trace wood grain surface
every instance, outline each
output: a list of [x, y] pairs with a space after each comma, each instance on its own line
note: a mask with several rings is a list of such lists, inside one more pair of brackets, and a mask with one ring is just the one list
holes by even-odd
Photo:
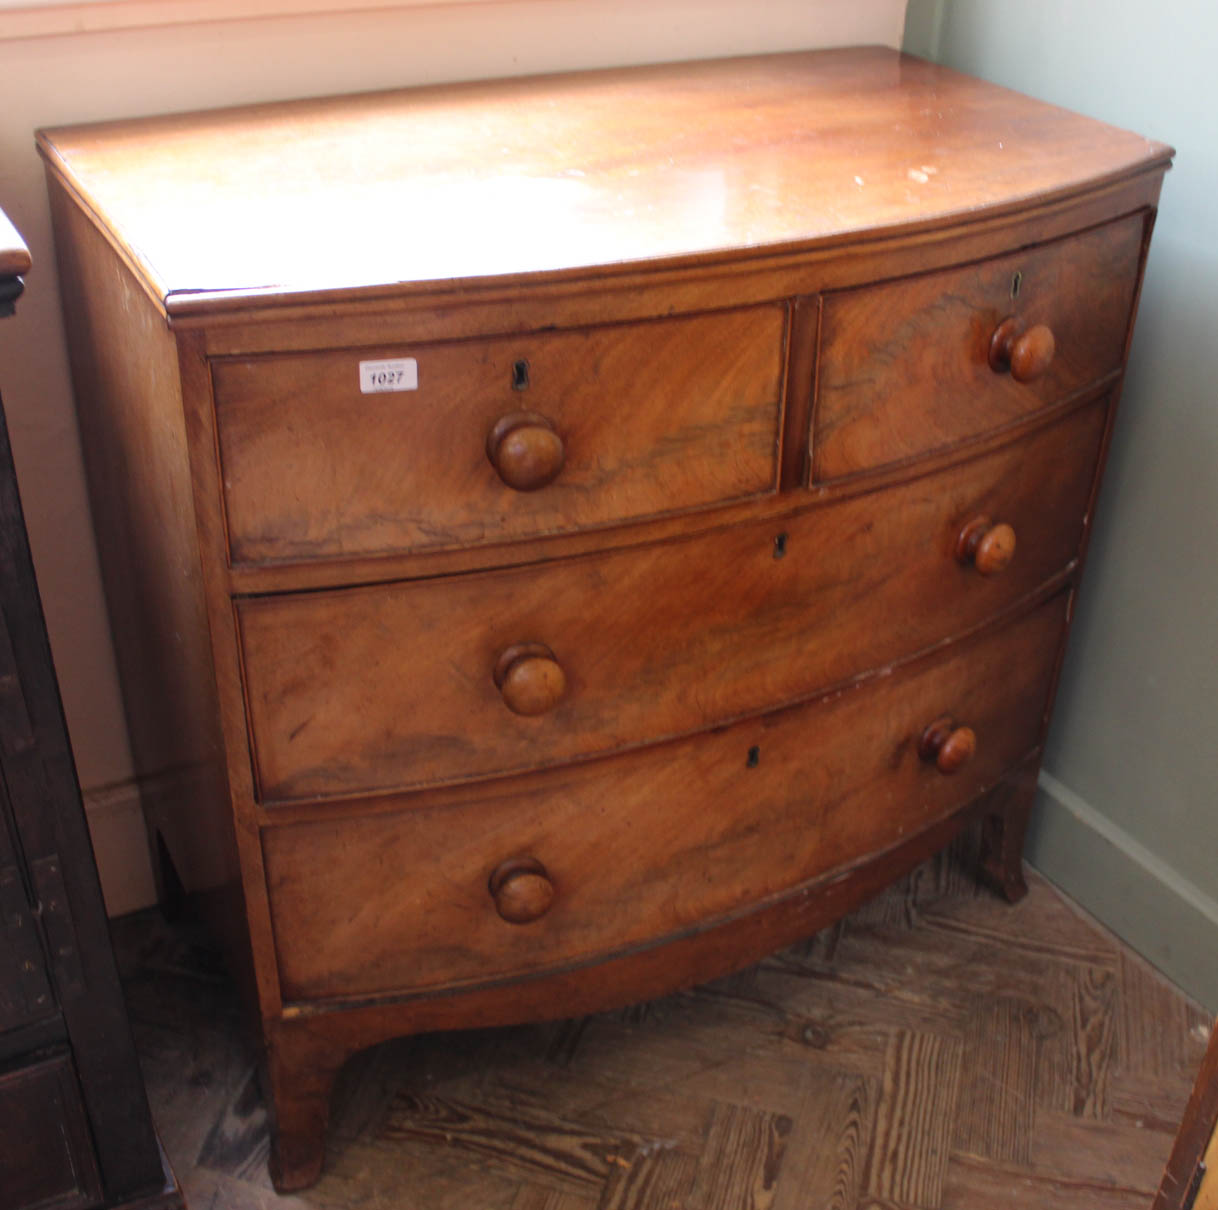
[[1152, 1210], [1185, 1210], [1189, 1193], [1202, 1181], [1201, 1165], [1209, 1169], [1204, 1178], [1204, 1195], [1198, 1199], [1199, 1210], [1208, 1210], [1218, 1199], [1218, 1170], [1212, 1166], [1218, 1155], [1218, 1146], [1214, 1141], [1218, 1136], [1218, 1032], [1210, 1040], [1185, 1111], [1180, 1131], [1167, 1162], [1163, 1177]]
[[48, 1205], [73, 1210], [99, 1205], [105, 1195], [77, 1077], [70, 1057], [60, 1054], [0, 1074], [0, 1119], [6, 1124], [0, 1140], [0, 1184], [6, 1205], [18, 1209]]
[[[465, 780], [608, 752], [730, 721], [885, 666], [978, 625], [1064, 571], [1077, 550], [1107, 410], [1102, 399], [1002, 450], [919, 481], [764, 523], [611, 554], [485, 574], [327, 593], [253, 598], [238, 603], [255, 764], [262, 798], [277, 802]], [[524, 718], [506, 707], [492, 675], [501, 653], [519, 642], [543, 642], [564, 670], [566, 693], [549, 712]], [[977, 512], [987, 512], [1016, 528], [1019, 550], [1007, 571], [988, 578], [959, 563], [954, 552], [961, 527]]]
[[761, 247], [801, 248], [851, 236], [938, 226], [994, 209], [1054, 198], [1166, 164], [1171, 152], [1164, 146], [881, 47], [477, 83], [62, 129], [40, 135], [40, 146], [54, 169], [65, 173], [152, 290], [168, 306], [223, 306], [254, 296], [566, 271], [695, 257], [739, 257]]
[[[188, 892], [208, 892], [215, 907], [212, 922], [254, 998], [272, 993], [263, 978], [258, 994], [246, 912], [256, 915], [264, 897], [258, 889], [257, 848], [233, 822], [226, 748], [208, 616], [208, 577], [199, 553], [210, 546], [199, 530], [218, 509], [196, 509], [190, 450], [191, 419], [183, 414], [181, 368], [177, 346], [149, 299], [119, 264], [115, 253], [59, 187], [50, 187], [64, 316], [71, 329], [90, 336], [68, 342], [93, 517], [96, 526], [108, 615], [117, 655], [133, 755], [139, 769], [164, 773], [163, 791], [146, 794], [143, 804], [151, 834], [161, 837]], [[245, 844], [244, 869], [237, 850]]]
[[[1139, 274], [1147, 216], [1134, 215], [1082, 235], [963, 268], [826, 296], [824, 303], [811, 450], [815, 481], [831, 480], [924, 455], [1017, 420], [1116, 371], [1122, 365]], [[992, 369], [988, 359], [992, 335], [1006, 316], [1024, 327], [1046, 323], [1055, 335], [1056, 348], [1046, 374], [1026, 383]]]
[[[338, 558], [364, 554], [469, 546], [595, 527], [720, 504], [775, 490], [781, 415], [787, 308], [775, 305], [642, 323], [478, 341], [213, 361], [212, 367], [230, 549], [234, 562]], [[528, 409], [550, 421], [566, 456], [556, 480], [535, 491], [515, 491], [503, 482], [487, 455], [487, 437], [501, 417]], [[409, 356], [417, 362], [417, 390], [361, 394], [360, 362]], [[515, 383], [518, 364], [528, 385]]]
[[[500, 979], [586, 960], [681, 932], [855, 862], [957, 810], [995, 782], [1037, 744], [1066, 603], [1061, 595], [1018, 622], [935, 660], [810, 706], [624, 758], [507, 783], [431, 806], [414, 798], [398, 813], [278, 827], [264, 831], [263, 842], [282, 987], [288, 999], [350, 997]], [[506, 924], [497, 913], [487, 882], [500, 862], [527, 856], [542, 862], [554, 887], [554, 906], [531, 926]], [[947, 707], [968, 720], [978, 735], [978, 755], [956, 774], [944, 775], [915, 750], [928, 713]]]

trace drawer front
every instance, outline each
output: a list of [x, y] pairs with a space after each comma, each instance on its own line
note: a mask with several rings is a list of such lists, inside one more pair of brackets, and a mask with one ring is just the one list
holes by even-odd
[[[954, 647], [927, 662], [820, 701], [697, 737], [581, 766], [447, 794], [447, 803], [368, 817], [270, 827], [262, 834], [283, 994], [293, 1000], [370, 994], [487, 981], [561, 966], [677, 934], [878, 852], [964, 805], [1037, 746], [1066, 610], [1064, 593], [997, 633]], [[919, 754], [920, 740], [930, 721], [945, 715], [975, 734], [974, 758], [949, 775]], [[501, 911], [527, 921], [509, 924]]]
[[[1015, 445], [897, 488], [812, 508], [785, 519], [573, 560], [444, 579], [241, 601], [239, 611], [255, 767], [261, 799], [272, 802], [413, 787], [546, 766], [687, 733], [787, 703], [909, 655], [980, 624], [1064, 568], [1077, 551], [1106, 413], [1101, 402], [1091, 404]], [[972, 518], [985, 517], [1013, 527], [1017, 550], [1005, 571], [987, 576], [957, 558], [958, 537]], [[522, 689], [540, 695], [541, 714], [518, 714], [520, 682], [494, 676], [503, 656], [528, 643], [541, 647]], [[552, 699], [555, 665], [564, 683]]]
[[[666, 320], [417, 347], [217, 360], [212, 369], [231, 559], [236, 563], [325, 559], [473, 545], [559, 533], [698, 508], [770, 492], [776, 484], [786, 332], [786, 306], [770, 305]], [[413, 358], [416, 389], [361, 391], [361, 361]]]
[[69, 1057], [56, 1057], [0, 1075], [0, 1204], [7, 1210], [82, 1210], [103, 1203], [102, 1187], [75, 1071]]
[[[813, 480], [824, 482], [903, 462], [1011, 424], [1099, 380], [1121, 366], [1137, 283], [1144, 232], [1144, 218], [1136, 215], [1086, 233], [971, 266], [826, 296], [811, 447]], [[990, 357], [994, 333], [1010, 317], [1015, 369], [992, 368]], [[1042, 327], [1052, 333], [1052, 356], [1045, 365], [1047, 350]]]

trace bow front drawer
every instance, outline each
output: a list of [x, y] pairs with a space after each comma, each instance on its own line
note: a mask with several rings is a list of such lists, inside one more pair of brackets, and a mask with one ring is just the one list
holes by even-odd
[[905, 462], [1015, 423], [1117, 372], [1122, 365], [1138, 280], [1146, 219], [1139, 213], [1104, 227], [977, 264], [825, 296], [811, 449], [813, 481], [825, 482]]
[[564, 762], [684, 734], [797, 699], [895, 661], [978, 626], [1061, 572], [1077, 552], [1106, 414], [1105, 402], [1097, 400], [1020, 442], [921, 480], [766, 522], [572, 560], [438, 579], [243, 600], [238, 606], [256, 774], [264, 802], [347, 795], [472, 779]]
[[327, 559], [461, 547], [561, 533], [690, 510], [764, 494], [776, 487], [786, 335], [786, 305], [768, 305], [661, 320], [447, 343], [214, 360], [212, 371], [230, 555], [234, 563]]
[[534, 974], [680, 933], [880, 851], [962, 806], [1033, 750], [1039, 737], [1067, 605], [1064, 593], [995, 634], [953, 648], [918, 667], [867, 682], [846, 694], [690, 739], [578, 767], [494, 784], [380, 815], [274, 826], [262, 834], [284, 995], [292, 999], [370, 995]]

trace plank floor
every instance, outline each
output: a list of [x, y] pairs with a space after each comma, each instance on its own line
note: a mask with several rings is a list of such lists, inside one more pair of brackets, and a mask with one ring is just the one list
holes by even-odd
[[266, 1176], [266, 1120], [253, 1056], [230, 985], [215, 954], [189, 928], [169, 928], [155, 911], [114, 922], [115, 940], [154, 1115], [192, 1210], [327, 1207], [411, 1210], [1145, 1210], [1149, 1205], [1209, 1035], [1200, 1009], [1034, 875], [1027, 900], [1012, 908], [975, 885], [968, 837], [838, 925], [735, 976], [629, 1010], [544, 1025], [398, 1040], [357, 1056], [339, 1078], [323, 1180], [308, 1192], [279, 1199]]

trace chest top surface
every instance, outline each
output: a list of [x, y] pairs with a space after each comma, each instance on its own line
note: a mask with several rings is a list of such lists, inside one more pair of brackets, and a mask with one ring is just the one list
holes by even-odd
[[39, 146], [169, 311], [230, 306], [245, 298], [418, 286], [486, 277], [577, 274], [594, 267], [747, 256], [761, 249], [799, 250], [878, 232], [929, 228], [1054, 197], [1165, 165], [1168, 147], [887, 49], [862, 48], [440, 86], [42, 131]]

